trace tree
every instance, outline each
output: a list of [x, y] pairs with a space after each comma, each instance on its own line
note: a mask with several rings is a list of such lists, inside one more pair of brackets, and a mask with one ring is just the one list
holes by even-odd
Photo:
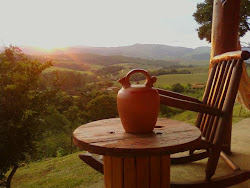
[[116, 98], [114, 95], [110, 94], [103, 94], [98, 96], [89, 102], [87, 107], [88, 109], [87, 114], [89, 119], [93, 121], [94, 120], [98, 120], [103, 119], [116, 117], [118, 116], [117, 109]]
[[184, 92], [185, 89], [181, 84], [177, 83], [175, 84], [174, 84], [170, 87], [172, 87], [171, 90], [175, 92], [181, 93]]
[[[197, 29], [199, 38], [202, 40], [202, 39], [206, 39], [209, 42], [211, 42], [211, 34], [212, 24], [213, 4], [213, 0], [205, 0], [205, 2], [203, 3], [198, 3], [197, 5], [197, 9], [193, 16], [196, 22], [201, 26]], [[248, 20], [250, 16], [250, 5], [249, 0], [241, 0], [240, 18], [239, 35], [241, 37], [245, 35], [249, 30], [250, 32], [250, 28]]]
[[82, 124], [80, 123], [84, 121], [80, 118], [81, 112], [78, 107], [74, 105], [75, 106], [70, 106], [67, 111], [64, 111], [63, 113], [66, 117], [70, 123], [69, 124], [70, 140], [70, 153], [74, 152], [73, 151], [73, 130], [78, 126]]
[[[57, 156], [57, 150], [60, 150], [61, 155], [67, 154], [69, 152], [67, 152], [70, 147], [68, 140], [68, 127], [70, 123], [67, 119], [64, 114], [63, 114], [58, 111], [58, 106], [60, 105], [50, 103], [49, 107], [46, 110], [46, 114], [44, 118], [44, 124], [47, 126], [43, 126], [41, 132], [42, 138], [37, 141], [36, 148], [36, 153], [33, 157], [32, 159], [39, 159], [44, 158], [53, 157]], [[64, 152], [61, 151], [63, 150]]]
[[[12, 178], [20, 163], [24, 161], [27, 157], [33, 153], [35, 148], [34, 143], [39, 137], [39, 130], [40, 126], [43, 126], [43, 118], [50, 99], [55, 95], [54, 91], [41, 90], [40, 86], [41, 80], [41, 74], [43, 70], [51, 66], [51, 62], [40, 63], [37, 59], [32, 59], [24, 54], [22, 52], [19, 48], [11, 46], [6, 48], [4, 52], [0, 54], [0, 154], [0, 186], [10, 187]], [[12, 170], [7, 178], [5, 175], [10, 169]]]

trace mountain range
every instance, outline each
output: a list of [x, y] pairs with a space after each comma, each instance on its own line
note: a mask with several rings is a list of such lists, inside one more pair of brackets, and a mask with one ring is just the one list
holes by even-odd
[[142, 58], [153, 59], [161, 59], [165, 60], [172, 59], [190, 59], [201, 60], [209, 59], [210, 47], [201, 47], [193, 49], [192, 48], [180, 47], [170, 46], [166, 45], [152, 44], [135, 44], [130, 46], [112, 47], [90, 47], [78, 46], [70, 47], [66, 49], [67, 51], [73, 53], [73, 52], [82, 53], [80, 52], [92, 53], [102, 55], [114, 55], [125, 56]]
[[[47, 51], [43, 49], [37, 47], [25, 46], [19, 46], [25, 53], [33, 55], [42, 55], [44, 54], [51, 55], [70, 54], [89, 53], [107, 56], [124, 56], [142, 58], [150, 59], [154, 60], [158, 59], [165, 60], [181, 59], [188, 60], [209, 60], [210, 56], [210, 52], [211, 48], [209, 47], [205, 47], [191, 48], [171, 46], [158, 44], [135, 44], [130, 46], [112, 47], [100, 47], [78, 46], [74, 46], [62, 48], [56, 48], [51, 51]], [[250, 48], [246, 49], [250, 51]], [[1, 46], [0, 49], [1, 52]]]

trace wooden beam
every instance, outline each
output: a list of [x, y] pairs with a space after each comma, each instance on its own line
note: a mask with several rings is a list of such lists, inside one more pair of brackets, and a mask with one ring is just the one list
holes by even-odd
[[224, 1], [218, 0], [214, 0], [213, 13], [212, 27], [211, 44], [211, 59], [215, 56], [227, 52], [234, 51], [238, 50], [239, 38], [239, 33], [238, 35], [239, 27], [240, 5], [240, 0], [230, 0]]
[[[213, 9], [212, 27], [211, 38], [211, 55], [210, 53], [211, 59], [210, 57], [211, 62], [210, 63], [212, 62], [213, 57], [227, 52], [235, 51], [239, 50], [240, 45], [239, 44], [239, 27], [240, 9], [240, 5], [241, 1], [239, 0], [224, 0], [226, 1], [218, 0], [214, 0]], [[232, 125], [233, 124], [229, 125], [231, 130]], [[232, 143], [230, 142], [227, 140], [228, 143]]]

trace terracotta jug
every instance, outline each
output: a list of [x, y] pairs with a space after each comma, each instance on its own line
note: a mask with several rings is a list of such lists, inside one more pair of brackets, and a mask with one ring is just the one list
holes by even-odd
[[[119, 90], [117, 97], [117, 102], [118, 112], [123, 126], [126, 132], [131, 133], [146, 133], [150, 132], [154, 129], [157, 119], [159, 111], [160, 99], [159, 95], [157, 90], [152, 88], [154, 83], [156, 82], [156, 77], [151, 77], [145, 70], [139, 69], [135, 69], [130, 71], [127, 75], [119, 80], [117, 81], [123, 85], [122, 90]], [[135, 73], [143, 73], [146, 77], [146, 81], [144, 85], [131, 85], [129, 80], [130, 76]]]

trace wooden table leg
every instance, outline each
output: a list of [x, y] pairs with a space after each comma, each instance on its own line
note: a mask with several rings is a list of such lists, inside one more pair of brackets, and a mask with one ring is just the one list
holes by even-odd
[[161, 156], [149, 156], [127, 157], [118, 157], [104, 156], [104, 179], [106, 188], [118, 188], [122, 187], [127, 188], [170, 188], [170, 155], [163, 155]]

